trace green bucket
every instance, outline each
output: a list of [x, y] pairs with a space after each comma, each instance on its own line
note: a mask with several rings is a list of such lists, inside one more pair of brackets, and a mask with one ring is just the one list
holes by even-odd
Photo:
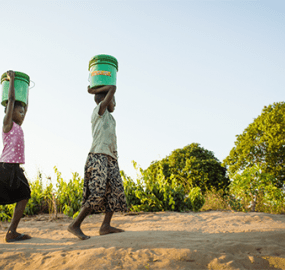
[[[25, 107], [27, 104], [27, 100], [29, 92], [30, 78], [27, 74], [20, 72], [15, 71], [15, 78], [14, 82], [15, 94], [15, 99], [18, 101], [22, 102]], [[2, 100], [1, 105], [6, 106], [8, 101], [9, 85], [10, 83], [6, 73], [5, 73], [1, 76], [2, 92]]]
[[106, 85], [116, 85], [116, 81], [118, 68], [118, 62], [116, 58], [112, 56], [108, 55], [100, 54], [102, 55], [97, 55], [92, 58], [89, 62], [90, 80], [90, 87], [98, 87]]

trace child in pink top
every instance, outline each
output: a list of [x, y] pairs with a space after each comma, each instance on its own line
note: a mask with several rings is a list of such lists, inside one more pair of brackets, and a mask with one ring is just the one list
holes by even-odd
[[21, 126], [13, 122], [12, 129], [7, 133], [2, 132], [3, 141], [4, 147], [2, 154], [0, 158], [0, 162], [7, 163], [16, 163], [23, 164], [25, 163], [24, 148], [24, 134], [22, 129]]
[[7, 74], [10, 81], [9, 86], [8, 101], [5, 110], [5, 116], [3, 122], [3, 127], [2, 134], [4, 147], [0, 159], [0, 205], [3, 205], [17, 203], [15, 209], [11, 223], [5, 238], [6, 242], [12, 242], [24, 240], [32, 238], [29, 235], [21, 234], [16, 231], [20, 220], [22, 216], [31, 193], [28, 182], [23, 172], [23, 170], [18, 164], [25, 164], [24, 147], [24, 135], [21, 126], [24, 120], [27, 109], [27, 105], [25, 108], [21, 102], [15, 100], [15, 94], [14, 83], [15, 73], [12, 71], [7, 71]]

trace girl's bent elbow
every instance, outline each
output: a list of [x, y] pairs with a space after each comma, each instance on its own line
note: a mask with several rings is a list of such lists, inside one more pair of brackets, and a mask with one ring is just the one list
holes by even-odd
[[8, 98], [8, 102], [15, 102], [15, 96], [9, 96]]

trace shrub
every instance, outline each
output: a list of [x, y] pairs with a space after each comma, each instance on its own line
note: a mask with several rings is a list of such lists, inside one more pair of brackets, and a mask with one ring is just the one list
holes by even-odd
[[187, 194], [185, 189], [182, 184], [177, 184], [176, 180], [170, 183], [166, 181], [164, 175], [160, 172], [156, 173], [158, 178], [154, 179], [154, 175], [147, 170], [143, 170], [137, 166], [137, 163], [133, 161], [133, 165], [136, 170], [139, 171], [136, 184], [129, 176], [128, 178], [122, 170], [121, 175], [124, 181], [123, 182], [127, 199], [127, 201], [131, 211], [144, 211], [148, 212], [159, 211], [177, 211], [181, 212], [190, 210], [197, 211], [201, 208], [204, 202], [204, 199], [202, 194], [200, 188], [195, 188], [191, 190], [189, 194]]
[[253, 212], [257, 209], [264, 209], [265, 204], [268, 210], [273, 209], [269, 211], [279, 212], [283, 208], [284, 202], [284, 194], [281, 188], [276, 187], [274, 177], [270, 174], [262, 172], [261, 168], [257, 165], [247, 168], [241, 173], [235, 173], [233, 176], [233, 180], [230, 186], [230, 192], [236, 199], [240, 201], [243, 211], [248, 211], [249, 207]]
[[57, 176], [57, 181], [56, 188], [57, 186], [56, 199], [58, 207], [58, 211], [62, 212], [67, 215], [71, 217], [75, 215], [80, 210], [83, 197], [83, 188], [84, 182], [77, 172], [73, 173], [72, 174], [72, 179], [69, 180], [69, 182], [65, 182], [62, 177], [61, 174], [55, 166], [54, 169]]
[[203, 148], [197, 143], [193, 143], [181, 149], [176, 149], [167, 157], [159, 161], [152, 162], [150, 166], [145, 170], [148, 174], [153, 176], [153, 179], [157, 179], [163, 177], [165, 181], [170, 183], [174, 180], [177, 184], [182, 184], [185, 189], [189, 192], [193, 187], [198, 187], [204, 192], [209, 189], [215, 188], [221, 190], [226, 190], [230, 182], [228, 177], [226, 175], [226, 169], [222, 166], [220, 161], [214, 156], [213, 152]]

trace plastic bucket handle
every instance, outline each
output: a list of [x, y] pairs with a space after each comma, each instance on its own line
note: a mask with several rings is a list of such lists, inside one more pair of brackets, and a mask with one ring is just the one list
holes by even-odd
[[29, 81], [33, 83], [33, 86], [28, 88], [29, 90], [35, 87], [35, 82], [31, 81], [31, 80]]

